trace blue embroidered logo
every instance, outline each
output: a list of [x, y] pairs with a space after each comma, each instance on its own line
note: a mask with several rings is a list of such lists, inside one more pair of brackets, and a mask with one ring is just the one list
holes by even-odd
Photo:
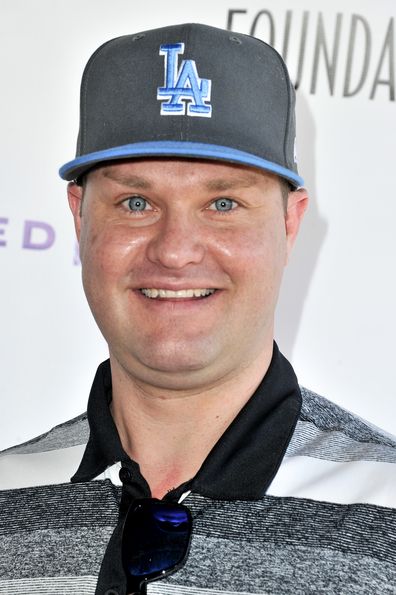
[[162, 101], [161, 106], [161, 115], [185, 115], [187, 106], [187, 116], [211, 117], [212, 113], [212, 107], [210, 103], [211, 93], [211, 80], [205, 79], [201, 79], [198, 74], [196, 65], [194, 60], [183, 60], [178, 70], [178, 55], [184, 53], [184, 43], [176, 43], [174, 44], [164, 44], [160, 46], [159, 54], [165, 56], [165, 77], [164, 86], [157, 89], [157, 99]]

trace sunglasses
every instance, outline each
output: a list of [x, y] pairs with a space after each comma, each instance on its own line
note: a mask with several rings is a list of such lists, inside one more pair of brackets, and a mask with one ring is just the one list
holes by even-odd
[[149, 498], [135, 500], [131, 505], [127, 513], [124, 524], [122, 538], [122, 564], [127, 577], [127, 594], [145, 595], [147, 583], [164, 577], [172, 573], [182, 566], [188, 554], [191, 539], [192, 527], [192, 518], [189, 509], [181, 503], [173, 503], [156, 499]]

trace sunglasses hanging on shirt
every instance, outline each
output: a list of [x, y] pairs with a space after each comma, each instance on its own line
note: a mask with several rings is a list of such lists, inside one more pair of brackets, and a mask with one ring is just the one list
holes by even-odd
[[163, 578], [179, 569], [183, 564], [188, 554], [191, 539], [192, 527], [192, 518], [189, 509], [181, 503], [174, 503], [156, 499], [147, 498], [135, 500], [130, 506], [125, 519], [122, 537], [122, 563], [127, 579], [127, 593], [135, 595], [145, 595], [147, 583]]

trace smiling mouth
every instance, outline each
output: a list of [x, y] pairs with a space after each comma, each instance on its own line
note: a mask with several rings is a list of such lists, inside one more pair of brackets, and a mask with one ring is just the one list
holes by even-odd
[[145, 297], [152, 299], [178, 299], [205, 298], [213, 294], [217, 289], [206, 289], [202, 288], [192, 289], [187, 289], [173, 290], [154, 288], [141, 288], [140, 291]]

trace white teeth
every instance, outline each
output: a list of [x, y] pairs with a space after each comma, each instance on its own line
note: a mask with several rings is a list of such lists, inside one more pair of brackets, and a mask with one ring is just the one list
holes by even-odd
[[201, 297], [205, 297], [214, 293], [215, 289], [192, 289], [172, 290], [149, 288], [143, 288], [139, 290], [147, 297], [153, 299], [157, 298], [168, 299], [175, 299], [190, 298], [194, 297], [198, 298]]

